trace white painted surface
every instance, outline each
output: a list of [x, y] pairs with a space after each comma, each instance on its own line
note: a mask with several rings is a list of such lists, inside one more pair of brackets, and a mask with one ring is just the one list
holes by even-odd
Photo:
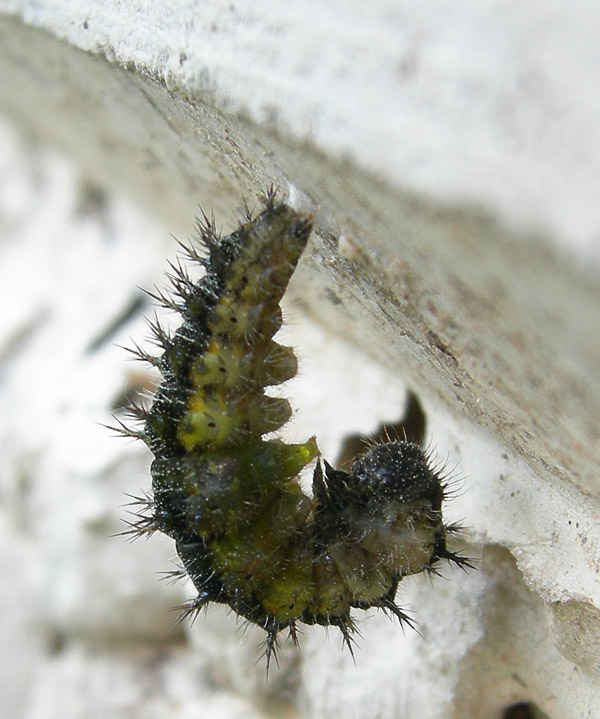
[[[598, 709], [597, 657], [589, 647], [580, 671], [555, 648], [540, 598], [528, 589], [505, 550], [481, 550], [488, 543], [503, 542], [519, 557], [519, 541], [539, 543], [538, 552], [526, 556], [570, 563], [574, 583], [594, 595], [594, 574], [585, 571], [585, 557], [568, 558], [577, 541], [564, 531], [552, 537], [553, 519], [580, 501], [541, 492], [524, 467], [483, 436], [469, 433], [438, 406], [426, 406], [431, 439], [440, 458], [459, 465], [463, 491], [448, 506], [447, 517], [472, 526], [470, 554], [481, 560], [479, 572], [444, 571], [445, 578], [413, 577], [402, 583], [397, 600], [417, 618], [422, 636], [401, 630], [380, 612], [358, 613], [360, 634], [355, 666], [334, 631], [312, 626], [301, 635], [301, 653], [284, 640], [280, 666], [265, 685], [263, 663], [255, 664], [263, 634], [257, 627], [243, 632], [230, 614], [217, 607], [200, 616], [188, 635], [192, 650], [171, 626], [168, 608], [182, 601], [189, 588], [159, 582], [157, 573], [171, 568], [171, 541], [159, 537], [133, 544], [110, 534], [119, 531], [125, 493], [149, 488], [148, 455], [144, 448], [111, 437], [97, 422], [110, 422], [110, 405], [137, 372], [118, 345], [146, 336], [141, 312], [94, 352], [87, 349], [101, 328], [108, 327], [139, 285], [148, 286], [161, 279], [165, 255], [175, 249], [168, 236], [119, 199], [107, 197], [94, 205], [63, 161], [38, 149], [32, 153], [7, 132], [2, 133], [0, 283], [15, 310], [3, 316], [0, 387], [1, 507], [3, 602], [2, 643], [14, 647], [0, 662], [2, 712], [33, 719], [75, 718], [92, 711], [99, 717], [203, 716], [212, 719], [265, 716], [259, 707], [287, 698], [305, 717], [413, 717], [447, 719], [455, 702], [473, 712], [454, 715], [485, 719], [489, 714], [476, 712], [470, 676], [489, 686], [485, 712], [525, 698], [573, 719]], [[404, 390], [399, 381], [345, 342], [334, 340], [291, 307], [286, 340], [298, 347], [302, 372], [286, 389], [298, 411], [287, 432], [297, 440], [316, 432], [325, 455], [332, 457], [342, 436], [353, 431], [369, 432], [380, 420], [396, 420]], [[569, 657], [578, 656], [577, 639], [581, 630], [575, 601], [569, 625], [559, 621], [558, 630]], [[510, 515], [516, 506], [506, 496], [525, 492], [518, 502], [520, 517]], [[486, 639], [494, 631], [501, 653]], [[588, 526], [586, 536], [593, 542], [595, 529]], [[536, 522], [526, 520], [536, 510], [540, 512]]]

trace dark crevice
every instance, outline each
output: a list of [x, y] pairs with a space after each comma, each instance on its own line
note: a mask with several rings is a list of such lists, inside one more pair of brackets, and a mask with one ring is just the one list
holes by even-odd
[[550, 719], [545, 713], [541, 711], [534, 702], [518, 702], [507, 707], [503, 710], [502, 719]]
[[349, 471], [355, 458], [365, 452], [368, 447], [374, 444], [381, 444], [396, 440], [406, 440], [423, 447], [426, 429], [426, 417], [420, 401], [414, 392], [408, 390], [404, 414], [398, 422], [381, 424], [373, 434], [367, 436], [360, 434], [351, 435], [344, 440], [336, 461], [335, 465], [339, 470]]

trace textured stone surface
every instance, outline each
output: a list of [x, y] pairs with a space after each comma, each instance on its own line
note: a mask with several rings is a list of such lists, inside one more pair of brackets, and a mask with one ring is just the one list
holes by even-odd
[[[587, 649], [598, 637], [600, 531], [597, 470], [600, 452], [597, 246], [598, 107], [596, 100], [597, 42], [591, 35], [597, 4], [574, 13], [566, 2], [541, 10], [538, 4], [465, 3], [459, 11], [391, 13], [382, 29], [386, 3], [380, 2], [362, 23], [333, 3], [324, 20], [331, 42], [303, 34], [301, 9], [281, 15], [267, 2], [245, 11], [211, 2], [203, 15], [184, 3], [157, 3], [10, 3], [28, 22], [0, 14], [0, 104], [21, 129], [68, 152], [87, 180], [83, 187], [59, 159], [3, 133], [0, 202], [0, 273], [6, 310], [0, 317], [0, 414], [3, 555], [4, 603], [16, 620], [3, 623], [3, 637], [16, 651], [3, 665], [2, 700], [15, 716], [75, 716], [83, 704], [119, 716], [102, 691], [79, 694], [65, 710], [66, 696], [51, 693], [53, 672], [94, 673], [101, 644], [106, 656], [128, 644], [121, 683], [110, 681], [124, 716], [148, 716], [143, 688], [154, 676], [143, 658], [159, 641], [173, 672], [179, 716], [194, 715], [208, 685], [230, 688], [260, 709], [288, 699], [308, 715], [445, 717], [468, 704], [475, 681], [489, 690], [489, 710], [499, 712], [505, 702], [531, 700], [550, 717], [591, 717], [598, 713], [597, 656]], [[305, 633], [300, 656], [284, 647], [281, 671], [265, 689], [261, 665], [251, 670], [260, 637], [250, 633], [245, 644], [227, 616], [200, 616], [192, 633], [199, 688], [190, 690], [191, 657], [165, 610], [182, 599], [185, 589], [157, 582], [155, 570], [167, 569], [172, 547], [159, 541], [129, 545], [108, 537], [118, 529], [122, 491], [135, 493], [147, 480], [147, 455], [110, 438], [95, 422], [106, 422], [125, 392], [153, 384], [112, 345], [145, 335], [137, 285], [161, 284], [166, 257], [176, 252], [167, 232], [188, 234], [198, 201], [229, 229], [242, 192], [251, 197], [273, 180], [295, 205], [313, 211], [318, 232], [294, 282], [290, 342], [298, 347], [303, 373], [288, 391], [298, 412], [290, 431], [296, 441], [316, 433], [325, 456], [333, 456], [345, 432], [370, 431], [381, 419], [397, 420], [406, 383], [423, 399], [433, 448], [464, 480], [449, 513], [472, 528], [471, 553], [482, 554], [481, 572], [444, 581], [410, 580], [398, 599], [416, 610], [423, 637], [403, 634], [383, 616], [364, 622], [357, 670], [335, 641], [316, 628]], [[218, 694], [206, 716], [234, 716], [242, 710], [230, 694]], [[504, 658], [508, 636], [513, 657], [531, 657], [520, 685]], [[144, 216], [97, 187], [125, 191], [152, 214]], [[518, 571], [502, 551], [477, 549], [488, 544], [505, 546], [517, 560]], [[58, 36], [100, 53], [96, 57], [59, 40]], [[499, 612], [507, 634], [495, 632]]]

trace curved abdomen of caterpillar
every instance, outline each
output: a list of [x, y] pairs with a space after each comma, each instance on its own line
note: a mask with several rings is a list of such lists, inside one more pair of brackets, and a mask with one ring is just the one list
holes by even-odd
[[209, 601], [220, 602], [267, 630], [267, 661], [273, 650], [277, 633], [287, 627], [295, 640], [295, 622], [338, 626], [351, 650], [352, 608], [383, 607], [411, 625], [411, 620], [393, 602], [400, 578], [429, 569], [442, 557], [464, 565], [468, 562], [447, 550], [442, 511], [445, 481], [419, 446], [403, 440], [375, 446], [355, 460], [350, 472], [339, 471], [318, 458], [314, 469], [312, 498], [304, 494], [297, 479], [300, 471], [320, 454], [314, 437], [298, 445], [263, 437], [281, 427], [292, 414], [288, 401], [265, 394], [267, 387], [285, 382], [297, 373], [295, 353], [272, 340], [282, 323], [279, 303], [309, 238], [312, 219], [275, 200], [274, 192], [267, 194], [265, 210], [256, 219], [249, 214], [235, 233], [220, 239], [206, 216], [199, 228], [206, 254], [188, 248], [189, 257], [205, 266], [205, 275], [194, 283], [180, 266], [171, 278], [176, 298], [158, 297], [183, 316], [183, 325], [170, 337], [156, 324], [153, 332], [163, 351], [159, 357], [141, 356], [159, 368], [163, 377], [150, 410], [136, 410], [145, 427], [139, 435], [156, 455], [151, 467], [153, 496], [134, 530], [143, 533], [158, 530], [173, 538], [185, 569], [199, 593], [184, 609], [183, 615], [194, 614]]

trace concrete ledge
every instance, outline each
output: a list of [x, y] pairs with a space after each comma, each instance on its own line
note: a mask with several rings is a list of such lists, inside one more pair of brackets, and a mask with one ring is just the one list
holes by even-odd
[[[576, 244], [583, 257], [599, 259], [597, 229], [600, 217], [595, 189], [599, 169], [599, 113], [594, 91], [600, 62], [592, 29], [598, 22], [600, 11], [594, 2], [576, 9], [563, 0], [544, 7], [531, 0], [512, 6], [493, 0], [456, 7], [441, 0], [407, 9], [390, 0], [378, 0], [364, 9], [336, 0], [324, 7], [305, 0], [286, 6], [274, 0], [237, 4], [208, 0], [199, 7], [184, 0], [161, 3], [68, 0], [60, 3], [5, 0], [4, 12], [14, 11], [29, 27], [40, 27], [78, 47], [161, 82], [177, 97], [183, 96], [250, 119], [252, 124], [297, 140], [310, 142], [329, 157], [348, 158], [364, 170], [374, 172], [392, 186], [409, 188], [442, 201], [466, 201], [492, 208], [514, 226], [528, 227], [565, 243], [571, 255]], [[43, 55], [38, 41], [23, 66], [38, 63]], [[168, 103], [164, 114], [177, 122], [178, 111]], [[123, 99], [118, 95], [106, 100], [116, 112]], [[89, 69], [82, 68], [75, 86], [80, 90]], [[47, 80], [57, 81], [52, 62], [47, 67]], [[84, 91], [70, 109], [87, 104]], [[209, 132], [196, 123], [199, 140]], [[200, 144], [197, 140], [183, 150], [184, 156]], [[197, 179], [195, 163], [186, 171]], [[141, 114], [138, 119], [144, 124], [153, 116]]]

